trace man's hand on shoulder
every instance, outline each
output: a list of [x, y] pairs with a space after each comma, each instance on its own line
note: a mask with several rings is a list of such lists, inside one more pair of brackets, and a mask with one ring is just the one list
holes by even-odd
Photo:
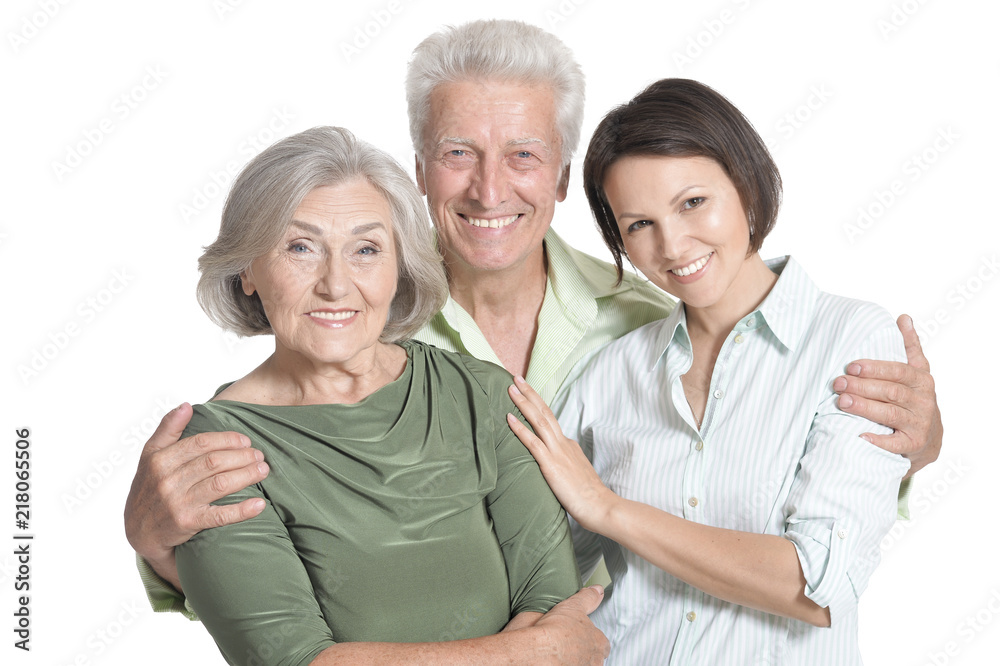
[[935, 384], [911, 319], [908, 315], [901, 315], [896, 322], [903, 336], [908, 360], [906, 364], [887, 361], [857, 360], [848, 365], [846, 375], [835, 379], [833, 389], [840, 394], [838, 405], [845, 412], [864, 417], [894, 429], [891, 435], [864, 434], [864, 438], [882, 448], [905, 456], [912, 462], [907, 477], [938, 459], [943, 439], [943, 426], [935, 392]]
[[126, 535], [133, 548], [165, 579], [180, 589], [173, 556], [174, 547], [186, 541], [203, 529], [242, 521], [257, 515], [264, 509], [264, 500], [254, 498], [231, 506], [211, 506], [213, 502], [267, 477], [268, 469], [261, 452], [253, 449], [247, 436], [235, 432], [203, 433], [183, 439], [179, 439], [193, 414], [190, 404], [184, 403], [164, 416], [157, 429], [144, 446], [127, 500], [124, 514]]

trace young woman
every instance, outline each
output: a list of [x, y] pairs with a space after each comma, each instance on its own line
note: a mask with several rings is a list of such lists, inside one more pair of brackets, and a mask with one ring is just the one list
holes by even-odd
[[876, 305], [822, 293], [790, 256], [765, 262], [757, 252], [776, 219], [781, 190], [780, 176], [763, 142], [740, 112], [723, 96], [695, 81], [670, 79], [657, 82], [603, 119], [590, 144], [584, 167], [585, 188], [599, 226], [622, 274], [622, 254], [652, 282], [684, 303], [667, 318], [639, 329], [601, 350], [566, 396], [558, 420], [520, 377], [509, 392], [538, 435], [511, 417], [510, 426], [534, 455], [553, 491], [576, 522], [578, 559], [592, 567], [603, 553], [613, 583], [592, 619], [611, 641], [611, 664], [860, 664], [857, 642], [857, 600], [878, 560], [878, 544], [896, 518], [898, 488], [909, 462], [863, 440], [860, 434], [887, 430], [837, 409], [831, 383], [855, 357], [904, 360], [903, 345], [891, 316]]

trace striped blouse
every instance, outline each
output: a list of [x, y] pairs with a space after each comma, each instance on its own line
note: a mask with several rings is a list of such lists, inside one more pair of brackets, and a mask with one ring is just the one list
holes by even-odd
[[805, 578], [807, 597], [831, 612], [832, 627], [820, 628], [717, 599], [686, 584], [611, 541], [574, 527], [577, 552], [584, 577], [603, 554], [613, 582], [602, 605], [591, 617], [613, 644], [608, 664], [748, 665], [807, 664], [811, 666], [861, 664], [857, 638], [857, 601], [879, 559], [879, 543], [896, 518], [896, 494], [909, 462], [860, 439], [861, 432], [886, 433], [884, 427], [840, 411], [830, 385], [850, 361], [860, 358], [906, 361], [902, 340], [891, 316], [878, 306], [821, 292], [793, 259], [787, 257], [767, 263], [780, 278], [759, 308], [743, 317], [727, 337], [715, 365], [702, 427], [698, 429], [680, 382], [693, 361], [684, 308], [677, 308], [668, 318], [644, 326], [601, 349], [568, 392], [559, 420], [568, 436], [578, 440], [605, 484], [620, 496], [639, 501], [699, 523], [748, 532], [780, 535], [794, 543]]

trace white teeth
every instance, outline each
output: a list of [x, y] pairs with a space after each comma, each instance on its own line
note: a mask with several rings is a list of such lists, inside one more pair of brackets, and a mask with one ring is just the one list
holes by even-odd
[[678, 269], [672, 269], [671, 272], [681, 277], [690, 275], [703, 268], [711, 256], [711, 253], [705, 256], [691, 264], [685, 267]]
[[517, 219], [518, 215], [512, 215], [514, 216], [500, 218], [486, 219], [467, 217], [465, 218], [467, 222], [473, 226], [484, 228], [501, 228], [507, 226], [512, 223]]
[[322, 319], [335, 321], [348, 319], [355, 314], [355, 311], [341, 311], [335, 312], [319, 311], [309, 312], [310, 316]]

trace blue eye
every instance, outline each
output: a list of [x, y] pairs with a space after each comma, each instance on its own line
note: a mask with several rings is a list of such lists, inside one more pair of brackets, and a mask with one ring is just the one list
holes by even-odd
[[532, 155], [532, 153], [528, 151], [521, 151], [517, 153], [517, 157], [524, 159], [530, 158]]
[[465, 156], [466, 152], [466, 151], [459, 149], [454, 149], [450, 151], [449, 150], [449, 154], [454, 156], [459, 157]]
[[295, 243], [290, 244], [289, 248], [293, 253], [297, 253], [301, 254], [309, 251], [309, 249], [304, 243]]
[[358, 253], [364, 255], [368, 256], [377, 254], [379, 251], [377, 247], [371, 246], [364, 246], [358, 250]]

